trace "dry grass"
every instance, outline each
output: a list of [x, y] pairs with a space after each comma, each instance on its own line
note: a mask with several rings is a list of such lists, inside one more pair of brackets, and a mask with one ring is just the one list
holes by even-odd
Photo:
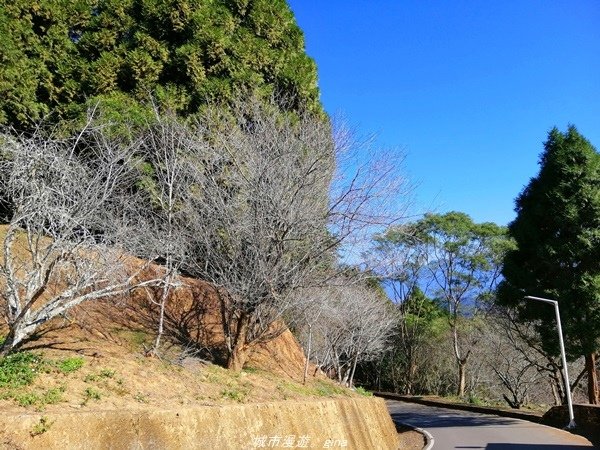
[[[289, 378], [261, 369], [252, 369], [235, 373], [213, 364], [188, 359], [183, 365], [156, 358], [148, 358], [139, 353], [130, 353], [126, 344], [105, 343], [102, 354], [91, 341], [87, 341], [85, 347], [70, 350], [48, 349], [34, 352], [44, 363], [33, 368], [38, 372], [31, 384], [17, 387], [0, 387], [0, 409], [6, 412], [28, 410], [55, 412], [65, 408], [102, 410], [203, 405], [217, 405], [233, 403], [267, 402], [281, 400], [349, 396], [355, 395], [328, 380], [312, 379], [305, 385]], [[60, 370], [61, 365], [76, 366], [71, 370]], [[88, 355], [92, 349], [95, 356]]]

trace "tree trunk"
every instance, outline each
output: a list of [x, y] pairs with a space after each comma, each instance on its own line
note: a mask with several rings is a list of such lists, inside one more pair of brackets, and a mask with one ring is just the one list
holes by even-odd
[[12, 324], [7, 335], [4, 340], [4, 341], [0, 347], [0, 356], [5, 356], [20, 346], [23, 342], [34, 331], [34, 327], [25, 325], [21, 321]]
[[349, 380], [349, 387], [353, 387], [354, 377], [355, 371], [357, 366], [358, 356], [359, 358], [359, 353], [357, 352], [354, 358], [350, 375]]
[[236, 372], [240, 372], [242, 370], [247, 358], [248, 349], [247, 342], [247, 338], [250, 319], [246, 314], [242, 314], [236, 324], [236, 333], [232, 348], [228, 355], [227, 362], [227, 368]]
[[2, 344], [0, 346], [0, 357], [4, 357], [8, 355], [13, 348], [12, 341], [13, 341], [13, 337], [12, 333], [9, 333], [6, 337]]
[[308, 373], [309, 363], [311, 354], [312, 338], [312, 325], [309, 324], [308, 346], [307, 351], [303, 377], [303, 384], [306, 384], [306, 381]]
[[159, 307], [159, 321], [157, 333], [152, 351], [152, 353], [156, 355], [160, 346], [161, 339], [164, 333], [164, 324], [165, 310], [170, 288], [171, 282], [172, 277], [170, 271], [165, 280], [165, 284], [162, 289], [160, 302]]
[[408, 374], [408, 378], [406, 383], [405, 394], [408, 395], [412, 395], [413, 393], [413, 381], [415, 377], [417, 367], [415, 362], [411, 359], [409, 363]]
[[598, 381], [598, 374], [596, 368], [596, 353], [591, 353], [585, 356], [585, 363], [588, 381], [588, 399], [589, 403], [595, 405], [600, 404], [600, 395]]
[[458, 363], [458, 379], [457, 396], [460, 397], [464, 397], [465, 392], [466, 380], [466, 372], [465, 368], [466, 364], [464, 360], [459, 360]]

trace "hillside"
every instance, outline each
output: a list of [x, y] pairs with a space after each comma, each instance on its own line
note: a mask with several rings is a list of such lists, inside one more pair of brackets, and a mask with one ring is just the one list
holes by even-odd
[[[227, 370], [218, 365], [224, 338], [214, 289], [209, 283], [181, 276], [166, 306], [166, 334], [158, 356], [150, 356], [148, 350], [154, 341], [157, 316], [151, 288], [137, 289], [130, 295], [82, 304], [45, 324], [18, 351], [0, 359], [0, 445], [10, 449], [59, 448], [255, 448], [254, 439], [285, 433], [288, 439], [309, 438], [324, 445], [336, 441], [352, 448], [397, 448], [398, 435], [383, 401], [337, 385], [311, 367], [306, 385], [302, 383], [305, 356], [289, 330], [274, 340], [255, 347], [241, 373]], [[163, 269], [155, 264], [143, 271], [143, 278], [156, 278]], [[143, 261], [128, 256], [129, 270], [136, 271], [144, 265]], [[46, 290], [54, 294], [62, 288], [59, 281]], [[0, 327], [0, 337], [8, 331]], [[18, 256], [23, 264], [25, 253]], [[41, 305], [48, 300], [41, 296]]]
[[[156, 306], [149, 300], [157, 293], [148, 288], [135, 290], [131, 295], [83, 304], [44, 325], [34, 337], [23, 346], [23, 353], [2, 360], [0, 379], [0, 407], [6, 411], [20, 411], [24, 408], [47, 411], [60, 410], [66, 407], [77, 409], [112, 409], [160, 406], [205, 405], [272, 401], [309, 397], [338, 396], [354, 396], [352, 392], [337, 386], [311, 368], [307, 385], [301, 385], [305, 358], [302, 349], [288, 330], [273, 341], [258, 346], [251, 354], [244, 370], [240, 373], [233, 373], [217, 365], [223, 345], [223, 335], [219, 311], [213, 288], [206, 282], [182, 276], [177, 282], [179, 286], [169, 298], [166, 311], [166, 336], [158, 358], [146, 356], [155, 338], [157, 315]], [[156, 277], [163, 268], [153, 265], [143, 273], [147, 277]], [[132, 270], [139, 268], [144, 262], [131, 257]], [[7, 230], [4, 225], [0, 231], [0, 238]], [[0, 328], [0, 335], [6, 334], [6, 329]]]

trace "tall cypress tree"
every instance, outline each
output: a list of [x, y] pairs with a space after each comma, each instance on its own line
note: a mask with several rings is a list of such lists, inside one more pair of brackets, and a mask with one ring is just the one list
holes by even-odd
[[185, 116], [193, 114], [207, 102], [226, 102], [247, 91], [264, 98], [274, 95], [284, 98], [281, 109], [306, 109], [318, 115], [324, 115], [320, 102], [315, 62], [305, 54], [303, 35], [286, 0], [0, 0], [0, 123], [25, 129], [49, 113], [57, 120], [83, 118], [89, 105], [101, 104], [117, 123], [124, 117], [131, 121], [153, 117], [150, 102]]
[[566, 353], [572, 359], [585, 355], [588, 377], [589, 403], [599, 403], [596, 363], [596, 354], [600, 348], [600, 156], [594, 147], [571, 125], [568, 129], [564, 134], [555, 128], [550, 131], [541, 156], [539, 174], [531, 180], [516, 200], [517, 218], [509, 225], [509, 234], [516, 240], [517, 248], [506, 255], [503, 270], [504, 280], [499, 287], [498, 298], [500, 303], [518, 308], [522, 321], [541, 319], [537, 328], [545, 350], [551, 355], [560, 353], [553, 309], [539, 302], [527, 302], [523, 298], [526, 294], [556, 299], [559, 303], [565, 336]]

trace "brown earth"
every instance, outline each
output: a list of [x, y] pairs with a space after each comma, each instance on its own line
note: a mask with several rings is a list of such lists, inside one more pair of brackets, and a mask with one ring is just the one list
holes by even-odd
[[[271, 437], [278, 434], [310, 435], [313, 442], [331, 439], [346, 440], [350, 448], [395, 448], [398, 438], [384, 404], [379, 399], [367, 398], [339, 386], [311, 368], [307, 384], [302, 384], [305, 355], [289, 329], [271, 342], [258, 345], [252, 350], [244, 369], [239, 373], [229, 371], [214, 363], [222, 361], [224, 341], [216, 293], [212, 285], [196, 279], [180, 277], [180, 285], [169, 299], [166, 318], [167, 334], [158, 357], [146, 357], [154, 339], [157, 320], [157, 307], [151, 300], [160, 294], [151, 289], [139, 290], [128, 296], [81, 304], [66, 315], [48, 322], [22, 349], [38, 355], [33, 383], [24, 386], [0, 387], [0, 442], [7, 448], [252, 448], [249, 443], [259, 432]], [[164, 269], [153, 265], [144, 275], [151, 278]], [[142, 261], [130, 258], [134, 265], [141, 265]], [[7, 333], [0, 325], [0, 335]]]
[[426, 444], [425, 437], [420, 433], [416, 431], [412, 428], [407, 426], [395, 425], [398, 432], [400, 441], [399, 445], [399, 449], [406, 450], [420, 450], [424, 448]]
[[[256, 346], [250, 354], [244, 370], [240, 373], [231, 372], [213, 363], [219, 360], [224, 340], [214, 290], [209, 284], [198, 280], [182, 277], [180, 286], [169, 299], [166, 316], [166, 335], [159, 357], [146, 357], [155, 337], [157, 311], [148, 297], [157, 294], [150, 290], [140, 291], [123, 298], [84, 303], [74, 309], [65, 317], [56, 318], [43, 327], [38, 334], [23, 346], [23, 350], [41, 353], [50, 367], [71, 358], [80, 358], [85, 362], [81, 368], [71, 373], [65, 373], [46, 367], [25, 393], [41, 396], [50, 389], [62, 389], [61, 403], [43, 405], [44, 410], [51, 411], [64, 408], [105, 409], [137, 408], [141, 406], [164, 405], [181, 406], [232, 403], [260, 402], [328, 396], [351, 397], [357, 395], [331, 382], [312, 368], [306, 385], [302, 384], [305, 357], [301, 347], [288, 329], [272, 341]], [[0, 409], [20, 411], [13, 396], [0, 392]], [[85, 401], [91, 390], [100, 392], [92, 401]], [[160, 267], [152, 267], [152, 271], [161, 271]]]

